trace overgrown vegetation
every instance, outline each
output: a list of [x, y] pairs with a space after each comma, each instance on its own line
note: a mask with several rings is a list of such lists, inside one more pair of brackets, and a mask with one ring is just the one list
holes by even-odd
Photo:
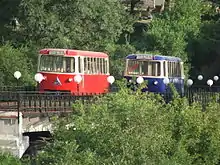
[[9, 154], [4, 154], [0, 153], [0, 165], [13, 165], [11, 164], [16, 165], [22, 165], [22, 164], [19, 159], [16, 158]]
[[[152, 21], [145, 24], [137, 23], [142, 26], [138, 26], [135, 22], [138, 18], [135, 17], [132, 12], [126, 12], [126, 7], [117, 0], [108, 0], [104, 1], [98, 0], [84, 1], [80, 0], [72, 1], [34, 0], [16, 0], [16, 3], [10, 1], [4, 0], [0, 2], [0, 11], [5, 13], [0, 15], [0, 27], [1, 45], [10, 45], [14, 54], [19, 51], [23, 56], [23, 61], [24, 65], [19, 66], [19, 70], [24, 71], [27, 67], [33, 76], [36, 71], [36, 57], [39, 49], [47, 47], [66, 48], [101, 51], [106, 51], [111, 57], [111, 74], [120, 79], [123, 68], [123, 60], [126, 55], [130, 53], [143, 52], [157, 52], [160, 54], [181, 57], [185, 62], [185, 67], [186, 73], [192, 76], [201, 73], [205, 76], [207, 75], [212, 76], [218, 74], [215, 70], [219, 70], [218, 60], [219, 58], [219, 32], [218, 28], [219, 22], [219, 15], [216, 11], [216, 7], [219, 5], [219, 1], [212, 2], [208, 0], [204, 1], [200, 0], [177, 0], [171, 10], [165, 7], [165, 10], [159, 14], [155, 13]], [[10, 69], [10, 72], [14, 72], [16, 68], [10, 68], [11, 63], [6, 63], [7, 65], [4, 70], [4, 79], [11, 80], [11, 74], [5, 74]], [[14, 81], [5, 81], [1, 80], [1, 84], [6, 85], [11, 82], [15, 85]], [[129, 3], [136, 5], [140, 0], [133, 0]], [[17, 63], [17, 57], [10, 60], [13, 63]], [[32, 65], [25, 65], [26, 61], [30, 61]], [[8, 58], [3, 53], [0, 58]], [[24, 53], [23, 47], [27, 48]], [[29, 79], [25, 79], [29, 83]]]
[[[120, 79], [123, 71], [123, 59], [128, 53], [145, 52], [156, 52], [160, 54], [180, 57], [186, 62], [186, 72], [193, 76], [201, 73], [205, 76], [218, 75], [220, 54], [219, 47], [219, 14], [215, 10], [220, 1], [198, 0], [176, 0], [174, 7], [159, 14], [155, 14], [151, 22], [137, 26], [136, 19], [132, 12], [126, 12], [126, 8], [117, 0], [92, 0], [88, 1], [82, 0], [57, 1], [51, 0], [18, 0], [14, 1], [2, 0], [0, 4], [0, 76], [0, 85], [17, 85], [13, 75], [14, 71], [19, 70], [22, 74], [20, 83], [27, 85], [33, 84], [33, 76], [36, 71], [37, 55], [38, 50], [45, 47], [68, 48], [102, 51], [106, 51], [110, 55], [111, 61], [111, 74]], [[209, 164], [219, 164], [220, 157], [219, 150], [220, 144], [219, 133], [219, 105], [212, 103], [202, 113], [202, 108], [199, 104], [189, 105], [185, 99], [175, 98], [170, 104], [165, 104], [160, 96], [149, 94], [133, 93], [123, 87], [119, 93], [107, 95], [96, 103], [88, 106], [81, 103], [74, 105], [75, 113], [63, 120], [56, 121], [57, 129], [54, 134], [54, 140], [37, 159], [38, 164], [55, 164], [59, 165], [76, 164], [152, 164]], [[0, 155], [1, 163], [8, 164], [22, 164], [18, 160], [8, 155]], [[67, 130], [64, 125], [70, 122], [74, 122], [74, 126]], [[137, 2], [140, 0], [131, 0]]]
[[34, 79], [32, 77], [35, 69], [37, 68], [33, 68], [32, 62], [30, 57], [28, 57], [28, 49], [23, 47], [21, 48], [13, 48], [13, 47], [9, 45], [5, 45], [1, 47], [0, 48], [0, 64], [1, 62], [0, 69], [0, 86], [6, 85], [6, 84], [10, 86], [10, 85], [17, 84], [17, 83], [13, 75], [16, 70], [19, 70], [22, 74], [21, 80], [18, 82], [21, 84], [18, 84], [19, 85], [23, 84], [24, 85], [29, 85], [34, 83]]
[[[54, 142], [48, 145], [44, 151], [36, 159], [37, 164], [49, 164], [60, 165], [81, 164], [85, 165], [100, 164], [119, 164], [127, 165], [146, 164], [157, 165], [196, 164], [194, 165], [205, 164], [214, 165], [219, 163], [220, 157], [219, 151], [220, 141], [219, 137], [220, 129], [219, 116], [220, 118], [219, 104], [210, 104], [204, 112], [199, 104], [189, 105], [186, 99], [177, 97], [167, 105], [160, 96], [149, 93], [133, 92], [127, 89], [120, 83], [121, 90], [117, 93], [111, 94], [101, 98], [95, 103], [87, 105], [81, 103], [75, 104], [73, 114], [68, 117], [61, 119], [55, 121], [56, 127], [54, 134]], [[71, 125], [67, 130], [67, 123]]]

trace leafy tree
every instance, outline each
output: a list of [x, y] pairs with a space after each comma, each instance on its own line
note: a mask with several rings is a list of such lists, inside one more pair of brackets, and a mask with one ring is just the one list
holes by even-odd
[[[175, 2], [174, 8], [173, 6], [171, 10], [166, 10], [161, 14], [156, 14], [153, 20], [145, 26], [139, 26], [136, 28], [142, 28], [139, 34], [132, 35], [132, 42], [135, 46], [137, 50], [144, 51], [159, 51], [162, 55], [175, 56], [180, 57], [185, 63], [185, 75], [187, 76], [191, 66], [190, 65], [192, 53], [191, 52], [191, 48], [193, 48], [192, 44], [195, 39], [197, 39], [200, 33], [200, 29], [202, 25], [201, 19], [201, 15], [207, 10], [204, 4], [206, 3], [199, 0], [179, 0]], [[204, 12], [204, 8], [206, 9]]]
[[175, 2], [174, 8], [170, 11], [165, 11], [162, 15], [157, 17], [150, 23], [149, 28], [144, 35], [144, 41], [142, 45], [141, 43], [139, 48], [150, 50], [159, 50], [162, 54], [176, 56], [181, 57], [185, 62], [187, 59], [187, 55], [186, 50], [188, 42], [194, 38], [198, 35], [200, 31], [201, 21], [201, 16], [203, 7], [203, 3], [199, 0], [180, 0]]
[[32, 65], [30, 61], [27, 57], [27, 54], [25, 54], [25, 49], [16, 49], [9, 45], [5, 45], [5, 46], [0, 47], [0, 64], [1, 62], [0, 71], [0, 76], [1, 74], [0, 81], [0, 85], [6, 86], [15, 85], [16, 85], [16, 81], [13, 75], [15, 71], [20, 71], [22, 75], [21, 79], [19, 80], [19, 84], [22, 85], [29, 85], [33, 83], [33, 76]]
[[[219, 149], [220, 143], [219, 136], [219, 104], [213, 103], [206, 107], [206, 112], [202, 111], [202, 106], [198, 104], [189, 105], [186, 99], [178, 97], [176, 94], [173, 100], [166, 105], [161, 97], [153, 94], [143, 94], [139, 91], [135, 93], [125, 88], [120, 82], [118, 85], [122, 87], [119, 93], [111, 94], [99, 99], [93, 104], [84, 104], [78, 103], [74, 105], [74, 110], [73, 114], [66, 118], [60, 119], [56, 122], [56, 129], [54, 133], [54, 142], [47, 147], [37, 160], [38, 164], [55, 164], [68, 165], [73, 163], [86, 165], [89, 164], [153, 164], [157, 165], [196, 164], [194, 165], [205, 164], [216, 165], [220, 159]], [[66, 124], [70, 124], [67, 128]]]
[[110, 72], [112, 76], [113, 74], [116, 79], [121, 79], [124, 73], [125, 65], [125, 58], [128, 54], [135, 53], [136, 51], [134, 47], [130, 44], [120, 44], [122, 45], [116, 44], [112, 44], [114, 45], [108, 45], [106, 48], [106, 50], [110, 56]]
[[219, 27], [220, 23], [219, 20], [220, 16], [219, 13], [216, 13], [216, 4], [212, 4], [212, 6], [206, 7], [209, 9], [203, 17], [203, 25], [202, 25], [200, 34], [196, 40], [192, 43], [190, 51], [191, 53], [191, 62], [194, 68], [191, 72], [192, 76], [193, 75], [203, 74], [206, 78], [206, 76], [211, 76], [218, 75], [219, 65], [218, 66], [220, 56], [219, 49], [220, 38]]
[[139, 2], [140, 4], [140, 0], [130, 0], [130, 13], [133, 14], [134, 14], [134, 9]]
[[127, 15], [124, 8], [119, 1], [115, 0], [106, 0], [108, 1], [96, 0], [87, 1], [83, 0], [60, 1], [46, 0], [22, 0], [20, 7], [21, 23], [23, 28], [22, 32], [25, 37], [25, 40], [32, 41], [38, 45], [40, 45], [43, 47], [54, 47], [84, 49], [103, 50], [107, 44], [113, 43], [118, 40], [119, 37], [123, 32], [131, 29], [130, 25], [127, 25], [128, 19]]
[[[116, 94], [111, 94], [100, 100], [95, 104], [85, 105], [79, 104], [74, 106], [75, 111], [75, 115], [68, 119], [61, 120], [57, 126], [57, 130], [55, 134], [55, 141], [46, 152], [40, 158], [39, 163], [52, 164], [71, 164], [71, 162], [75, 162], [75, 164], [128, 164], [157, 164], [165, 159], [171, 143], [171, 132], [168, 131], [168, 121], [166, 117], [169, 112], [161, 109], [162, 104], [155, 104], [156, 100], [151, 97], [147, 98], [143, 95], [133, 95], [126, 92], [129, 92], [125, 89]], [[67, 130], [64, 126], [68, 123], [66, 120], [74, 122], [74, 125]], [[53, 148], [52, 152], [48, 151]]]
[[20, 2], [20, 0], [9, 1], [7, 0], [1, 0], [0, 3], [0, 43], [3, 44], [7, 41], [9, 40], [13, 40], [14, 34], [11, 24], [13, 19], [18, 15], [18, 8], [17, 8]]

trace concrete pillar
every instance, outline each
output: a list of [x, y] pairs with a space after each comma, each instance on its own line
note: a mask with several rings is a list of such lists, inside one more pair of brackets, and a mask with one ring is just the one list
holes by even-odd
[[29, 137], [24, 136], [22, 135], [23, 131], [22, 125], [23, 125], [22, 113], [20, 111], [19, 118], [19, 125], [18, 122], [18, 113], [16, 112], [8, 112], [0, 111], [0, 151], [4, 152], [8, 152], [20, 158], [21, 158], [24, 152], [25, 152], [29, 145]]

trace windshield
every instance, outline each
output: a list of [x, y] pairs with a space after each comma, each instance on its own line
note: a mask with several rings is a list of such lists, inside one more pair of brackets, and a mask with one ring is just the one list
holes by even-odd
[[130, 75], [134, 75], [151, 76], [160, 76], [161, 74], [161, 63], [157, 61], [152, 61], [146, 60], [148, 61], [132, 60], [128, 60], [127, 63], [127, 74]]
[[39, 61], [39, 71], [54, 72], [62, 72], [64, 73], [75, 72], [75, 58], [73, 57], [56, 56], [53, 55], [41, 55]]

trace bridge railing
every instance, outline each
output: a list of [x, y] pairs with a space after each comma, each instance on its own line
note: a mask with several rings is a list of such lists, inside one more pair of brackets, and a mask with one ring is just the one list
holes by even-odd
[[0, 90], [0, 111], [21, 111], [24, 113], [54, 113], [65, 112], [69, 112], [73, 110], [73, 103], [80, 100], [85, 104], [93, 101], [95, 97], [91, 95], [80, 96], [72, 95], [69, 93], [60, 93], [58, 94], [55, 92], [40, 93], [36, 91], [16, 92], [5, 92], [7, 91], [1, 92]]
[[73, 110], [73, 106], [74, 102], [81, 100], [84, 104], [85, 103], [89, 101], [92, 101], [93, 97], [93, 96], [90, 95], [86, 96], [78, 96], [72, 95], [68, 93], [62, 93], [58, 95], [54, 93], [41, 94], [37, 93], [27, 93], [23, 94], [20, 94], [20, 110], [23, 112], [34, 112], [49, 113], [47, 112], [54, 113], [65, 112], [69, 112]]
[[[89, 103], [94, 101], [94, 96], [90, 95], [84, 96], [76, 96], [69, 93], [58, 93], [54, 92], [40, 93], [37, 91], [0, 91], [0, 111], [21, 111], [27, 113], [50, 113], [69, 112], [73, 110], [73, 105], [77, 100], [81, 100], [85, 103]], [[214, 101], [220, 104], [220, 88], [196, 87], [192, 87], [190, 88], [186, 88], [182, 96], [186, 97], [190, 103], [196, 102], [206, 106], [210, 101]], [[171, 93], [166, 93], [164, 96], [165, 101], [170, 101], [173, 97]]]
[[0, 91], [7, 91], [5, 92], [12, 91], [10, 92], [17, 91], [37, 91], [37, 87], [35, 86], [0, 86]]

